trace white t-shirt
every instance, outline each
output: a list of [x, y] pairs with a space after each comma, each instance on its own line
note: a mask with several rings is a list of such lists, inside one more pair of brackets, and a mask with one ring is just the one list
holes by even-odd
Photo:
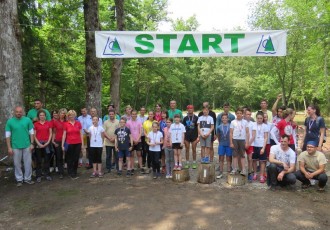
[[88, 131], [90, 135], [90, 147], [103, 147], [102, 136], [100, 135], [104, 132], [104, 128], [101, 126], [96, 127], [94, 126], [90, 126], [88, 129]]
[[245, 120], [247, 121], [249, 130], [250, 138], [249, 140], [253, 139], [252, 138], [252, 136], [253, 126], [255, 122], [251, 121], [249, 121]]
[[265, 133], [269, 133], [269, 130], [267, 125], [263, 123], [261, 124], [256, 123], [258, 122], [254, 122], [253, 127], [253, 131], [255, 131], [256, 132], [255, 139], [252, 145], [256, 147], [263, 147], [264, 145], [264, 135]]
[[286, 165], [295, 164], [296, 159], [296, 155], [294, 151], [290, 148], [289, 147], [286, 151], [282, 150], [282, 149], [280, 144], [276, 145], [273, 145], [270, 150], [270, 154], [273, 154], [275, 159], [279, 161], [288, 164]]
[[[163, 139], [163, 134], [159, 131], [156, 132], [158, 133], [154, 133], [153, 131], [151, 132], [149, 132], [148, 136], [150, 144], [151, 143], [155, 143], [155, 142], [159, 143], [161, 140], [162, 137]], [[162, 145], [158, 144], [154, 146], [149, 146], [149, 150], [152, 151], [158, 152], [161, 151], [161, 146]]]
[[246, 138], [246, 127], [248, 127], [248, 124], [246, 120], [240, 120], [234, 119], [230, 124], [230, 129], [233, 129], [233, 139], [240, 140], [245, 140]]
[[197, 124], [199, 124], [200, 128], [201, 129], [203, 134], [205, 135], [206, 134], [210, 131], [211, 127], [211, 125], [214, 125], [214, 121], [212, 117], [208, 115], [209, 116], [205, 116], [203, 115], [198, 118]]
[[182, 134], [186, 132], [184, 125], [182, 123], [178, 124], [175, 123], [171, 124], [169, 131], [171, 135], [171, 138], [172, 144], [175, 143], [181, 143], [182, 141]]

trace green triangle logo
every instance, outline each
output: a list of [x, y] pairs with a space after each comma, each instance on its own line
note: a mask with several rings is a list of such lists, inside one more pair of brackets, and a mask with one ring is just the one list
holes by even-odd
[[269, 36], [270, 37], [266, 40], [268, 41], [266, 42], [264, 51], [269, 51], [267, 52], [271, 51], [275, 51], [272, 41], [271, 37]]
[[113, 42], [111, 49], [112, 53], [122, 53], [120, 46], [116, 38], [115, 39]]

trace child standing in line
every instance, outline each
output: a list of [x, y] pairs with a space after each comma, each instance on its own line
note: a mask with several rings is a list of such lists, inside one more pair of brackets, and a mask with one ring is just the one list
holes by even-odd
[[203, 109], [203, 115], [199, 117], [197, 122], [198, 128], [198, 132], [200, 137], [201, 153], [201, 163], [209, 163], [210, 161], [210, 150], [212, 143], [212, 135], [211, 135], [214, 129], [214, 122], [213, 118], [209, 115], [209, 111], [208, 107], [205, 106]]
[[224, 157], [226, 156], [227, 167], [227, 171], [229, 174], [231, 170], [232, 156], [232, 150], [230, 147], [230, 142], [229, 140], [230, 136], [230, 132], [229, 134], [230, 127], [228, 123], [228, 114], [222, 112], [221, 117], [221, 124], [217, 127], [216, 131], [219, 143], [218, 151], [219, 157], [219, 165], [220, 171], [218, 177], [217, 175], [217, 179], [221, 179], [222, 177], [222, 173], [224, 169]]
[[252, 182], [253, 178], [253, 172], [252, 174], [253, 168], [253, 162], [252, 157], [253, 153], [253, 149], [252, 142], [253, 144], [252, 137], [253, 126], [255, 122], [252, 119], [252, 113], [250, 108], [246, 108], [244, 114], [244, 120], [246, 120], [248, 124], [249, 130], [249, 135], [250, 133], [249, 140], [249, 145], [248, 149], [246, 149], [247, 158], [248, 162], [248, 181], [251, 182]]
[[[125, 118], [121, 118], [119, 122], [119, 126], [120, 127], [115, 130], [115, 148], [118, 153], [119, 161], [119, 168], [118, 175], [122, 175], [123, 159], [125, 155], [127, 159], [129, 163], [130, 161], [131, 154], [133, 143], [133, 138], [132, 138], [130, 130], [125, 126], [126, 124], [126, 120]], [[127, 177], [131, 176], [131, 164], [128, 164], [126, 177], [127, 175]]]
[[268, 135], [269, 131], [268, 127], [264, 122], [264, 113], [262, 112], [258, 112], [256, 116], [256, 121], [253, 126], [252, 136], [253, 144], [252, 144], [254, 149], [252, 157], [253, 161], [253, 167], [254, 171], [253, 180], [257, 180], [257, 161], [259, 161], [260, 167], [260, 173], [259, 180], [260, 178], [260, 183], [265, 183], [265, 177], [264, 177], [266, 161], [267, 161], [266, 147], [268, 139]]
[[93, 172], [91, 176], [89, 177], [93, 178], [97, 176], [101, 178], [103, 177], [102, 168], [102, 155], [104, 136], [104, 131], [103, 127], [98, 125], [99, 119], [96, 115], [92, 119], [92, 126], [88, 128], [88, 132], [90, 139], [90, 147], [89, 152], [91, 155], [93, 159]]
[[172, 149], [174, 150], [174, 159], [175, 165], [173, 169], [174, 170], [181, 170], [182, 168], [181, 150], [182, 150], [184, 143], [184, 138], [186, 130], [185, 129], [184, 125], [181, 123], [180, 124], [181, 119], [179, 114], [175, 114], [174, 117], [174, 122], [175, 123], [171, 124], [169, 132], [170, 132]]
[[165, 153], [166, 171], [166, 177], [167, 179], [172, 178], [172, 171], [174, 167], [174, 154], [171, 143], [171, 137], [169, 131], [170, 128], [173, 121], [173, 119], [169, 118], [166, 121], [166, 125], [167, 125], [164, 129], [164, 139], [163, 148]]
[[163, 135], [159, 130], [158, 132], [159, 127], [158, 122], [157, 123], [156, 121], [152, 123], [152, 131], [150, 132], [149, 133], [147, 137], [147, 143], [149, 146], [149, 153], [151, 158], [152, 164], [153, 174], [153, 178], [156, 179], [161, 176], [160, 169], [160, 161], [161, 149], [161, 145], [163, 142]]
[[[166, 122], [168, 117], [168, 113], [167, 110], [163, 110], [161, 113], [161, 121], [159, 123], [160, 129], [160, 133], [161, 131], [164, 137], [164, 129], [167, 127]], [[161, 148], [161, 164], [162, 169], [161, 171], [163, 175], [166, 171], [165, 158], [165, 153], [162, 145]]]
[[230, 127], [230, 147], [233, 148], [233, 169], [231, 173], [232, 174], [236, 174], [238, 170], [238, 161], [240, 157], [241, 164], [242, 166], [241, 175], [246, 176], [247, 172], [246, 173], [245, 162], [245, 149], [248, 149], [249, 145], [249, 129], [248, 124], [246, 120], [243, 120], [243, 109], [241, 108], [237, 108], [235, 112], [236, 116], [235, 120], [231, 122]]

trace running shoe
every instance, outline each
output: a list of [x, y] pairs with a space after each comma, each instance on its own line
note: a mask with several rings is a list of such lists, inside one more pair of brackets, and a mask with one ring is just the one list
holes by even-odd
[[246, 169], [243, 170], [239, 173], [243, 176], [246, 176], [247, 174]]
[[79, 169], [81, 167], [83, 167], [83, 165], [84, 164], [80, 163], [78, 165]]
[[48, 181], [52, 181], [52, 177], [50, 176], [46, 176], [46, 180]]
[[102, 173], [98, 173], [98, 177], [101, 178], [103, 178], [104, 174]]
[[23, 182], [22, 181], [18, 181], [16, 186], [19, 187], [23, 186]]
[[250, 173], [248, 175], [248, 181], [251, 182], [253, 181], [253, 175], [254, 174]]
[[38, 182], [36, 183], [40, 183], [41, 181], [41, 177], [38, 177], [36, 181]]
[[24, 182], [27, 184], [31, 185], [35, 184], [35, 182], [31, 180], [25, 180]]
[[178, 171], [181, 171], [182, 170], [182, 166], [180, 164], [177, 168]]
[[176, 164], [173, 169], [175, 171], [179, 170], [178, 169], [178, 166]]
[[257, 174], [254, 174], [253, 176], [253, 180], [256, 181], [257, 179]]
[[237, 171], [238, 170], [234, 169], [229, 173], [233, 175], [237, 173]]
[[217, 175], [216, 178], [217, 179], [221, 179], [223, 175], [221, 174], [223, 173], [219, 173], [218, 177]]
[[192, 167], [192, 169], [196, 169], [197, 167], [197, 163], [195, 162], [193, 162]]
[[166, 179], [169, 179], [170, 178], [170, 174], [166, 174]]
[[208, 163], [206, 164], [210, 163], [210, 161], [209, 157], [205, 157], [204, 162], [204, 163]]
[[96, 172], [93, 172], [90, 177], [90, 178], [94, 178], [98, 176]]
[[264, 176], [260, 176], [260, 183], [265, 183], [265, 177]]
[[173, 176], [172, 175], [171, 173], [169, 178], [172, 179]]
[[184, 169], [189, 169], [190, 167], [190, 166], [189, 162], [185, 162], [187, 163], [184, 165]]

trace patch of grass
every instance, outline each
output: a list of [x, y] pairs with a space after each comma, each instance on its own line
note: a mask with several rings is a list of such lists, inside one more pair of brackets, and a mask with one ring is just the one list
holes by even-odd
[[62, 189], [57, 191], [56, 190], [56, 194], [58, 197], [62, 197], [62, 198], [66, 197], [70, 197], [76, 195], [80, 194], [79, 193], [79, 190], [77, 189]]
[[13, 203], [14, 208], [17, 210], [27, 210], [31, 208], [32, 204], [29, 200], [29, 198], [27, 197], [20, 197], [16, 199], [15, 200]]

